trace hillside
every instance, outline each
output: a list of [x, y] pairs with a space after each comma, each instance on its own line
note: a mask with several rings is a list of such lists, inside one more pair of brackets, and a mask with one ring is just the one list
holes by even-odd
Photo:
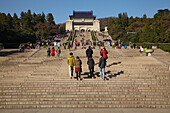
[[[157, 12], [154, 16], [154, 18], [147, 18], [147, 16], [145, 13], [142, 18], [136, 17], [135, 18], [131, 16], [130, 19], [128, 16], [126, 12], [118, 14], [118, 18], [114, 17], [103, 18], [99, 19], [101, 24], [101, 29], [105, 29], [104, 28], [107, 24], [108, 26], [109, 33], [114, 40], [118, 40], [119, 39], [124, 42], [129, 42], [127, 41], [136, 42], [141, 42], [160, 43], [169, 43], [170, 41], [170, 13], [169, 9], [166, 9], [162, 10], [158, 10], [158, 14]], [[131, 33], [128, 33], [126, 32], [130, 32]]]

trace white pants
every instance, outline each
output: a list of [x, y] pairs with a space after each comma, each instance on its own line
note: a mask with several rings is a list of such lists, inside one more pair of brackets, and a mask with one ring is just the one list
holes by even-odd
[[71, 78], [73, 75], [74, 66], [70, 65], [69, 66], [69, 74]]

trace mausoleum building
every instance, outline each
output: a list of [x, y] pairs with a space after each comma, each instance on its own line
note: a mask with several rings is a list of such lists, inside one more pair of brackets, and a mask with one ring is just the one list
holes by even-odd
[[66, 23], [66, 30], [68, 31], [77, 30], [81, 30], [90, 31], [88, 30], [93, 31], [100, 31], [100, 21], [98, 20], [96, 20], [96, 16], [93, 15], [93, 11], [73, 11], [73, 15], [68, 16], [70, 17], [70, 20], [67, 20]]

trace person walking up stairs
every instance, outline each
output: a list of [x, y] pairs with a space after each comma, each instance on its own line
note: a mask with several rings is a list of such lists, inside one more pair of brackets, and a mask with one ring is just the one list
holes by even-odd
[[73, 74], [73, 72], [75, 64], [75, 59], [72, 52], [71, 54], [70, 52], [70, 55], [67, 59], [67, 63], [69, 66], [69, 71], [70, 77], [72, 80]]

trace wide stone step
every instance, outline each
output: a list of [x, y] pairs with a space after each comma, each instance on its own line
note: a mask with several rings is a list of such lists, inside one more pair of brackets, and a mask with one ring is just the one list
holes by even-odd
[[[42, 87], [38, 87], [37, 85], [34, 86], [0, 86], [0, 88], [2, 91], [0, 91], [1, 92], [4, 90], [36, 90], [41, 89], [39, 90], [44, 89], [48, 90], [52, 89], [50, 90], [63, 89], [81, 89], [81, 90], [85, 89], [89, 90], [87, 89], [103, 89], [103, 87], [78, 87], [80, 86], [73, 87], [75, 86], [71, 87], [67, 85], [61, 87], [60, 85], [50, 85]], [[125, 89], [126, 90], [130, 89], [137, 90], [169, 90], [170, 87], [165, 87], [151, 86], [153, 87], [145, 86], [139, 86], [133, 85], [135, 86], [129, 85], [119, 85], [121, 86], [115, 85], [111, 85], [113, 86], [108, 87], [110, 86], [105, 87], [105, 91], [107, 88], [108, 90], [115, 89], [123, 89], [121, 90]]]
[[16, 109], [23, 108], [27, 109], [32, 108], [168, 108], [169, 110], [170, 106], [168, 105], [153, 105], [137, 104], [102, 104], [104, 105], [98, 104], [77, 104], [79, 105], [73, 104], [64, 105], [62, 104], [57, 105], [54, 104], [50, 105], [1, 105], [0, 108], [7, 108], [5, 109], [14, 108]]
[[82, 97], [76, 96], [78, 97], [56, 97], [48, 98], [50, 97], [42, 98], [37, 97], [27, 98], [6, 98], [0, 99], [0, 102], [15, 102], [19, 101], [17, 102], [34, 101], [153, 101], [151, 102], [156, 101], [161, 101], [165, 102], [166, 101], [170, 101], [170, 99], [168, 98], [147, 98], [135, 97], [137, 98], [131, 97], [111, 97], [113, 98], [107, 97], [103, 97], [105, 98], [99, 97]]
[[105, 95], [113, 94], [118, 95], [124, 94], [131, 95], [129, 94], [137, 95], [135, 94], [148, 95], [155, 95], [153, 94], [158, 95], [166, 95], [166, 96], [170, 94], [167, 92], [160, 92], [162, 93], [158, 92], [128, 92], [130, 91], [125, 92], [121, 91], [117, 92], [119, 91], [115, 92], [117, 91], [113, 92], [77, 92], [71, 91], [73, 92], [66, 92], [62, 91], [60, 92], [56, 91], [52, 91], [50, 92], [8, 92], [0, 93], [2, 95], [19, 95], [17, 94], [22, 95], [35, 95], [39, 94], [44, 95], [52, 94], [57, 95], [82, 95], [80, 94], [87, 95], [96, 94], [96, 95], [100, 94]]
[[51, 94], [45, 95], [38, 94], [34, 95], [18, 95], [14, 94], [16, 95], [2, 95], [1, 94], [0, 99], [11, 99], [22, 98], [20, 99], [27, 98], [25, 99], [34, 98], [141, 98], [146, 99], [144, 98], [149, 99], [155, 99], [159, 100], [164, 99], [169, 99], [170, 96], [168, 95], [155, 95], [157, 94], [151, 95], [152, 94], [147, 95], [137, 94], [133, 95], [132, 93], [132, 95], [122, 94], [121, 95], [113, 94], [108, 95], [98, 94], [99, 95], [94, 94], [82, 95], [84, 94], [78, 95], [70, 95], [72, 94], [64, 95], [55, 95]]
[[55, 105], [63, 105], [67, 106], [74, 105], [85, 105], [83, 106], [92, 105], [98, 105], [95, 107], [105, 106], [106, 108], [106, 105], [112, 105], [113, 108], [113, 105], [117, 105], [121, 106], [122, 105], [126, 105], [128, 104], [132, 106], [132, 104], [134, 108], [136, 104], [137, 105], [143, 106], [147, 107], [150, 107], [151, 105], [156, 106], [156, 105], [162, 108], [167, 107], [165, 108], [169, 108], [170, 106], [170, 102], [168, 101], [163, 101], [165, 102], [159, 101], [152, 101], [154, 102], [150, 101], [26, 101], [21, 102], [15, 101], [17, 102], [0, 102], [1, 106], [2, 109], [4, 105], [5, 106], [11, 106], [15, 105], [14, 106], [18, 105], [18, 107], [21, 106], [31, 105], [30, 108], [35, 108], [32, 106], [41, 106], [46, 105], [50, 106]]
[[66, 93], [70, 92], [68, 93], [75, 92], [87, 92], [85, 93], [90, 92], [99, 92], [101, 93], [106, 92], [110, 93], [111, 92], [128, 93], [128, 92], [131, 93], [147, 93], [145, 92], [150, 93], [158, 93], [159, 91], [159, 94], [166, 94], [170, 93], [170, 90], [166, 89], [166, 90], [161, 89], [161, 93], [160, 90], [152, 89], [153, 90], [149, 89], [94, 89], [96, 88], [90, 89], [82, 89], [79, 87], [76, 89], [71, 89], [73, 88], [67, 89], [57, 89], [59, 88], [53, 89], [55, 88], [51, 89], [30, 89], [32, 90], [28, 89], [19, 89], [15, 90], [11, 89], [12, 90], [7, 89], [9, 90], [4, 90], [4, 89], [0, 91], [0, 93], [4, 94], [5, 93], [14, 93], [12, 92], [17, 93], [15, 92], [19, 93], [23, 92], [27, 93], [42, 92], [66, 92], [64, 93], [68, 92]]
[[[134, 87], [132, 86], [137, 87], [142, 87], [140, 86], [147, 87], [156, 87], [154, 86], [161, 87], [166, 87], [167, 84], [170, 84], [170, 83], [159, 83], [147, 82], [149, 83], [145, 82], [139, 82], [141, 83], [135, 82], [130, 82], [126, 83], [122, 82], [108, 83], [107, 82], [102, 84], [103, 83], [98, 83], [94, 84], [90, 83], [89, 84], [85, 83], [80, 84], [72, 82], [71, 82], [67, 84], [65, 83], [67, 82], [60, 82], [56, 83], [57, 81], [52, 82], [54, 83], [50, 82], [52, 83], [46, 83], [49, 81], [45, 81], [43, 85], [41, 80], [40, 82], [39, 80], [39, 83], [36, 83], [30, 82], [30, 85], [29, 82], [25, 83], [18, 83], [19, 85], [21, 85], [17, 87], [23, 86], [24, 88], [25, 86], [28, 87], [36, 87], [34, 86], [41, 87], [55, 87], [60, 86], [58, 87], [63, 87], [67, 86], [70, 87], [69, 85], [71, 85], [71, 87], [76, 87], [74, 86], [84, 87], [82, 86], [87, 87], [103, 87], [104, 84], [106, 88], [107, 87], [114, 87], [123, 86]], [[7, 87], [14, 87], [9, 85], [13, 83], [8, 84], [4, 83], [6, 84], [1, 83], [2, 85], [0, 86]], [[16, 84], [15, 82], [13, 85], [17, 84], [17, 82]], [[12, 77], [11, 81], [13, 79]]]
[[[38, 81], [34, 82], [32, 81], [13, 83], [7, 83], [2, 81], [0, 84], [0, 86], [4, 86], [5, 88], [5, 86], [14, 87], [10, 85], [12, 85], [29, 86], [27, 87], [32, 86], [55, 86], [60, 85], [60, 87], [62, 86], [66, 86], [72, 87], [74, 86], [69, 86], [69, 85], [86, 86], [90, 86], [88, 87], [94, 86], [98, 86], [100, 87], [104, 85], [108, 87], [109, 86], [119, 86], [117, 85], [123, 86], [121, 85], [126, 86], [132, 86], [133, 88], [133, 85], [146, 87], [154, 87], [156, 85], [158, 87], [162, 87], [167, 84], [170, 84], [168, 83], [158, 83], [155, 81], [122, 81], [124, 80], [117, 81], [113, 80], [107, 81], [102, 82], [104, 81], [100, 79], [96, 80], [87, 80], [79, 81], [75, 80], [69, 81], [58, 81], [60, 80], [52, 81]], [[166, 86], [164, 87], [168, 87], [170, 86]]]

